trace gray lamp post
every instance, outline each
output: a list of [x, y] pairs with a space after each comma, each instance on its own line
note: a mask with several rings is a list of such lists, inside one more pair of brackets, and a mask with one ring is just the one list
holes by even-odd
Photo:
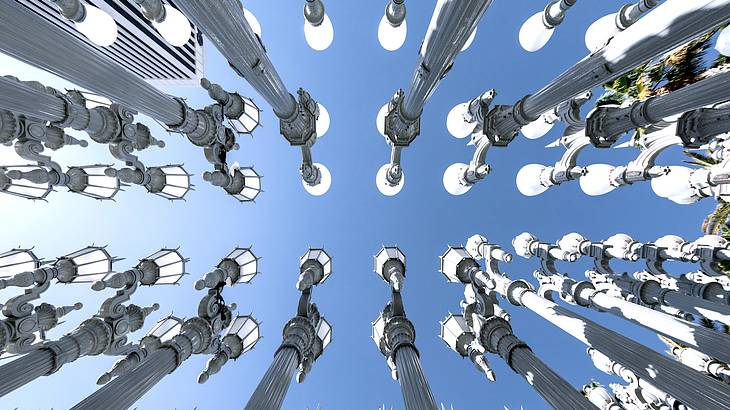
[[[126, 107], [132, 107], [164, 124], [170, 131], [185, 134], [191, 143], [203, 148], [207, 159], [222, 176], [212, 180], [216, 185], [224, 187], [228, 192], [245, 188], [240, 170], [228, 167], [225, 154], [239, 147], [235, 142], [235, 133], [223, 123], [230, 112], [218, 103], [201, 110], [193, 110], [182, 99], [170, 96], [151, 86], [137, 76], [100, 54], [83, 42], [64, 33], [62, 29], [50, 24], [39, 24], [38, 17], [16, 2], [3, 2], [0, 6], [3, 22], [0, 32], [0, 51], [18, 59], [63, 77], [98, 94], [106, 96]], [[33, 38], [29, 41], [26, 34], [27, 27], [35, 27]], [[135, 165], [137, 171], [143, 172]], [[124, 162], [135, 162], [131, 159]]]
[[522, 26], [519, 33], [519, 41], [522, 48], [529, 52], [534, 52], [540, 50], [550, 39], [554, 33], [554, 29], [562, 23], [568, 10], [578, 1], [576, 0], [556, 0], [549, 3], [544, 10], [532, 15]]
[[[258, 322], [251, 315], [232, 317], [237, 305], [226, 305], [222, 292], [225, 286], [233, 286], [238, 283], [249, 283], [235, 280], [240, 271], [253, 269], [249, 282], [257, 272], [257, 259], [249, 249], [237, 248], [223, 260], [215, 271], [222, 270], [226, 275], [206, 274], [203, 286], [195, 286], [199, 291], [207, 287], [209, 292], [200, 300], [197, 316], [183, 321], [172, 316], [160, 321], [125, 358], [115, 364], [114, 368], [100, 377], [97, 384], [107, 384], [76, 405], [72, 409], [127, 409], [167, 375], [173, 372], [193, 354], [214, 354], [197, 380], [202, 384], [225, 365], [229, 359], [235, 359], [254, 348], [260, 337]], [[244, 258], [251, 263], [240, 265]], [[241, 259], [231, 255], [247, 255]]]
[[276, 352], [273, 360], [245, 407], [246, 410], [277, 410], [281, 407], [295, 372], [298, 368], [297, 382], [301, 384], [314, 363], [329, 345], [332, 340], [332, 327], [320, 313], [316, 305], [311, 302], [312, 287], [323, 283], [332, 274], [332, 262], [328, 254], [322, 249], [309, 249], [300, 260], [300, 274], [297, 286], [301, 293], [296, 316], [287, 322], [283, 331], [283, 340]]
[[375, 271], [381, 279], [390, 285], [392, 289], [392, 301], [388, 303], [377, 319], [372, 325], [372, 338], [379, 350], [387, 360], [393, 379], [399, 380], [406, 410], [437, 410], [438, 408], [425, 375], [420, 364], [419, 353], [414, 343], [416, 334], [414, 325], [408, 320], [403, 304], [401, 293], [404, 284], [406, 267], [406, 257], [398, 247], [383, 247], [375, 257]]
[[389, 0], [378, 28], [378, 39], [381, 46], [388, 51], [396, 51], [404, 44], [407, 34], [407, 28], [405, 0]]
[[478, 129], [488, 139], [492, 147], [507, 147], [517, 135], [521, 128], [541, 119], [544, 113], [575, 96], [621, 75], [649, 59], [688, 41], [723, 23], [730, 14], [730, 0], [711, 0], [689, 3], [679, 0], [667, 0], [653, 12], [615, 36], [609, 44], [574, 65], [537, 92], [527, 95], [513, 105], [497, 105], [489, 109], [487, 102], [480, 109], [482, 114], [476, 117], [464, 116], [462, 122], [475, 124], [463, 125], [474, 130]]
[[559, 273], [554, 264], [559, 260], [574, 262], [578, 257], [575, 253], [564, 250], [560, 246], [541, 242], [535, 236], [526, 232], [514, 238], [513, 243], [516, 253], [524, 258], [539, 257], [541, 261], [541, 269], [534, 274], [540, 285], [538, 292], [540, 296], [553, 301], [553, 293], [557, 293], [566, 302], [604, 312], [608, 312], [673, 339], [696, 348], [710, 355], [726, 361], [730, 359], [726, 346], [730, 343], [730, 336], [712, 330], [630, 302], [623, 299], [620, 292], [615, 297], [609, 294], [607, 289], [598, 290], [590, 281], [576, 281]]
[[[468, 249], [474, 256], [466, 252], [454, 253], [458, 258], [449, 258], [445, 266], [456, 266], [455, 270], [450, 268], [445, 271], [454, 274], [447, 277], [450, 281], [458, 283], [470, 283], [474, 280], [478, 288], [487, 291], [494, 290], [516, 306], [524, 306], [560, 328], [578, 340], [610, 356], [640, 377], [652, 380], [657, 387], [672, 394], [688, 406], [706, 409], [723, 409], [730, 395], [730, 390], [723, 383], [709, 379], [705, 376], [667, 358], [656, 352], [620, 334], [614, 332], [537, 295], [526, 281], [511, 281], [499, 271], [498, 262], [504, 259], [504, 252], [496, 245], [490, 243], [482, 237], [476, 236], [469, 240]], [[486, 258], [487, 272], [481, 271], [475, 258]]]
[[[259, 36], [255, 33], [246, 19], [241, 2], [234, 0], [226, 0], [219, 2], [218, 7], [209, 7], [208, 3], [186, 0], [176, 2], [184, 14], [204, 33], [223, 55], [237, 74], [243, 77], [272, 107], [275, 114], [280, 120], [280, 132], [291, 145], [301, 148], [303, 161], [300, 170], [305, 188], [311, 195], [322, 195], [330, 188], [331, 176], [325, 165], [312, 162], [311, 148], [319, 137], [323, 136], [329, 127], [329, 115], [321, 104], [317, 103], [305, 90], [299, 88], [297, 101], [287, 90], [268, 56]], [[321, 1], [307, 2], [307, 6], [318, 10]], [[325, 22], [319, 26], [324, 26], [329, 19], [322, 13]], [[305, 28], [312, 25], [308, 23]]]
[[[441, 337], [449, 347], [463, 357], [469, 356], [479, 370], [485, 373], [490, 380], [494, 381], [495, 377], [482, 355], [487, 351], [498, 355], [517, 373], [524, 377], [531, 386], [555, 409], [593, 409], [594, 407], [582, 394], [535, 355], [527, 344], [514, 335], [509, 320], [509, 314], [498, 306], [495, 291], [479, 289], [473, 281], [466, 284], [465, 296], [466, 300], [462, 301], [463, 315], [449, 315], [441, 324]], [[461, 260], [465, 257], [473, 261], [465, 248], [456, 248], [450, 247], [441, 258], [441, 272], [448, 278], [455, 277], [458, 269], [463, 269]], [[511, 255], [494, 248], [494, 256], [504, 260], [511, 260]], [[479, 270], [477, 264], [469, 274], [476, 275]]]
[[389, 103], [383, 106], [377, 116], [376, 123], [379, 131], [391, 147], [391, 162], [380, 168], [376, 178], [378, 189], [385, 195], [395, 195], [402, 189], [404, 178], [400, 155], [402, 149], [410, 145], [420, 133], [420, 119], [424, 106], [436, 89], [438, 85], [452, 67], [457, 55], [467, 43], [483, 15], [491, 4], [492, 0], [439, 0], [436, 5], [429, 28], [422, 44], [414, 73], [407, 91], [398, 90]]
[[631, 3], [623, 5], [618, 12], [607, 15], [594, 22], [587, 30], [585, 36], [585, 42], [586, 46], [590, 52], [594, 52], [606, 45], [617, 33], [624, 30], [636, 22], [641, 16], [649, 11], [657, 5], [661, 0], [640, 0], [636, 3]]
[[[49, 341], [34, 351], [0, 368], [0, 397], [5, 395], [40, 377], [54, 373], [63, 366], [85, 356], [104, 354], [113, 355], [126, 354], [130, 347], [127, 343], [127, 334], [141, 328], [147, 315], [159, 308], [157, 304], [143, 308], [132, 304], [124, 306], [140, 284], [151, 285], [176, 283], [184, 273], [185, 260], [176, 250], [164, 249], [141, 260], [135, 268], [122, 273], [109, 273], [112, 260], [102, 248], [87, 248], [83, 250], [59, 259], [55, 265], [60, 266], [55, 277], [75, 283], [86, 283], [93, 281], [95, 289], [103, 289], [98, 283], [103, 283], [105, 287], [119, 288], [115, 295], [105, 300], [97, 314], [81, 323], [78, 327], [57, 341]], [[35, 271], [31, 274], [47, 274], [48, 273]], [[73, 273], [74, 277], [68, 278], [68, 273]], [[24, 279], [32, 276], [25, 274]]]

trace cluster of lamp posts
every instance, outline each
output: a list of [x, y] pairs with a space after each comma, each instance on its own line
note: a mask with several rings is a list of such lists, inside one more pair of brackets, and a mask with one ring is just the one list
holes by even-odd
[[[440, 271], [449, 282], [465, 285], [462, 314], [449, 314], [441, 323], [441, 338], [453, 351], [470, 360], [491, 382], [497, 379], [485, 354], [496, 354], [521, 376], [555, 409], [634, 409], [639, 408], [724, 409], [730, 397], [730, 354], [728, 350], [730, 319], [730, 282], [718, 265], [730, 259], [730, 242], [718, 236], [705, 235], [692, 243], [671, 234], [650, 243], [640, 243], [622, 233], [596, 243], [573, 232], [554, 243], [542, 242], [530, 233], [521, 233], [512, 241], [516, 254], [525, 258], [540, 258], [540, 268], [533, 273], [539, 285], [537, 289], [525, 280], [512, 280], [498, 268], [500, 263], [512, 261], [512, 255], [480, 235], [471, 236], [463, 247], [450, 246], [440, 259]], [[125, 271], [115, 271], [113, 264], [120, 262], [103, 247], [90, 246], [50, 261], [41, 261], [30, 249], [13, 249], [0, 255], [0, 288], [24, 287], [26, 292], [7, 301], [1, 309], [5, 319], [0, 321], [0, 348], [9, 363], [0, 366], [0, 397], [85, 356], [105, 354], [122, 357], [110, 370], [99, 377], [97, 383], [103, 386], [72, 409], [127, 409], [168, 374], [174, 372], [192, 353], [213, 355], [197, 379], [203, 384], [231, 359], [236, 359], [254, 348], [260, 338], [259, 323], [250, 315], [235, 315], [236, 305], [225, 302], [222, 292], [227, 287], [251, 283], [258, 273], [258, 259], [249, 248], [236, 247], [194, 285], [196, 290], [207, 291], [197, 308], [197, 316], [185, 319], [169, 316], [160, 320], [137, 342], [129, 341], [128, 335], [144, 326], [145, 318], [160, 308], [156, 303], [148, 308], [126, 303], [139, 286], [178, 285], [185, 275], [186, 260], [177, 249], [164, 248], [140, 260], [136, 266]], [[293, 377], [301, 384], [332, 340], [332, 327], [311, 300], [313, 287], [325, 282], [332, 273], [332, 259], [324, 249], [309, 249], [301, 258], [297, 288], [301, 293], [296, 315], [285, 324], [282, 343], [245, 409], [280, 409]], [[407, 410], [437, 410], [436, 401], [422, 368], [415, 343], [416, 329], [406, 314], [402, 297], [406, 276], [406, 255], [396, 246], [385, 246], [374, 256], [376, 274], [391, 287], [392, 297], [372, 325], [372, 339], [386, 360], [393, 379], [399, 381]], [[497, 294], [515, 306], [525, 307], [585, 344], [596, 368], [622, 379], [628, 384], [610, 384], [611, 392], [593, 381], [577, 390], [537, 357], [527, 344], [513, 334], [510, 314], [498, 304]], [[103, 302], [99, 312], [56, 341], [47, 339], [46, 333], [57, 326], [61, 317], [82, 307], [80, 303], [58, 308], [47, 303], [33, 304], [53, 283], [90, 284], [93, 290], [117, 289], [115, 294]], [[667, 357], [553, 302], [555, 295], [569, 304], [612, 314], [654, 331], [668, 345]], [[556, 262], [574, 262], [584, 255], [594, 259], [594, 268], [585, 272], [586, 280], [574, 279], [558, 270]], [[662, 267], [668, 261], [699, 263], [699, 269], [675, 277]], [[645, 261], [645, 269], [630, 275], [612, 270], [613, 259], [634, 262]]]

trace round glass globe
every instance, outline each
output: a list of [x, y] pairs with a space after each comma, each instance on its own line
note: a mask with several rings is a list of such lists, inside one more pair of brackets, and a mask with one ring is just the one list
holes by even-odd
[[388, 112], [388, 108], [389, 104], [388, 103], [384, 104], [378, 112], [378, 113], [376, 117], [376, 126], [378, 130], [379, 133], [384, 137], [386, 137], [385, 130], [385, 120]]
[[85, 4], [86, 12], [86, 18], [81, 22], [75, 23], [77, 30], [83, 34], [96, 45], [105, 47], [111, 45], [116, 41], [118, 33], [117, 24], [111, 16], [105, 12], [87, 3]]
[[327, 49], [332, 44], [334, 36], [334, 29], [331, 21], [328, 15], [325, 13], [323, 22], [318, 26], [314, 26], [305, 20], [304, 27], [305, 38], [309, 46], [316, 51], [322, 51]]
[[317, 103], [319, 110], [319, 117], [316, 121], [315, 125], [318, 138], [324, 136], [327, 132], [330, 126], [330, 116], [326, 108], [321, 104]]
[[190, 23], [186, 17], [179, 11], [169, 5], [165, 5], [166, 18], [161, 22], [152, 22], [153, 25], [168, 43], [176, 47], [183, 47], [190, 39], [192, 31]]
[[466, 185], [462, 182], [464, 175], [468, 168], [468, 165], [463, 163], [454, 163], [446, 169], [443, 175], [443, 184], [446, 191], [452, 195], [457, 196], [464, 194], [470, 190], [473, 185]]
[[405, 175], [401, 169], [402, 175], [400, 180], [397, 185], [392, 185], [387, 179], [387, 174], [392, 164], [384, 164], [378, 171], [376, 175], [376, 185], [379, 191], [384, 195], [389, 196], [393, 196], [399, 193], [403, 188], [405, 179]]
[[469, 108], [469, 103], [465, 102], [457, 105], [451, 109], [447, 117], [447, 129], [452, 136], [460, 139], [465, 138], [472, 134], [475, 128], [474, 123], [467, 122], [465, 118]]
[[524, 136], [529, 139], [537, 139], [542, 137], [546, 134], [552, 129], [554, 124], [546, 121], [544, 116], [540, 116], [538, 119], [522, 127], [521, 131]]
[[589, 26], [585, 34], [585, 45], [590, 52], [595, 52], [604, 46], [612, 36], [619, 32], [619, 29], [616, 25], [616, 13], [605, 16], [597, 20]]
[[608, 164], [593, 164], [586, 167], [587, 174], [580, 177], [579, 181], [581, 189], [585, 194], [592, 196], [600, 196], [612, 191], [617, 187], [611, 185], [610, 178], [610, 174], [615, 167]]
[[516, 175], [516, 184], [519, 192], [526, 196], [535, 196], [544, 192], [549, 188], [540, 183], [541, 174], [547, 167], [540, 164], [529, 164], [522, 167]]
[[466, 41], [464, 45], [460, 51], [462, 52], [467, 50], [472, 44], [475, 38], [477, 32], [477, 28], [475, 27], [474, 31], [471, 34]]
[[543, 22], [543, 10], [530, 17], [522, 26], [519, 33], [519, 42], [523, 49], [529, 52], [534, 52], [540, 50], [550, 39], [555, 29], [547, 28]]
[[679, 197], [687, 197], [692, 195], [692, 188], [690, 182], [691, 174], [693, 170], [689, 168], [681, 166], [669, 166], [670, 172], [667, 174], [660, 177], [651, 179], [651, 185], [652, 189], [657, 196], [665, 198]]
[[254, 33], [260, 37], [262, 36], [262, 28], [260, 23], [253, 13], [244, 7], [243, 11], [244, 17]]
[[670, 197], [668, 199], [676, 203], [681, 205], [685, 205], [692, 204], [698, 202], [701, 198], [702, 197], [692, 194], [685, 196], [681, 195]]
[[378, 31], [378, 38], [381, 46], [388, 51], [397, 51], [404, 43], [407, 36], [407, 21], [405, 20], [397, 27], [392, 26], [384, 14], [379, 24]]
[[323, 195], [328, 192], [331, 186], [332, 180], [331, 174], [327, 167], [322, 164], [318, 163], [314, 163], [313, 166], [319, 170], [321, 179], [317, 185], [311, 185], [302, 179], [302, 183], [306, 191], [310, 194], [314, 196], [319, 196]]
[[721, 54], [725, 56], [730, 56], [730, 26], [722, 30], [718, 36], [714, 48]]

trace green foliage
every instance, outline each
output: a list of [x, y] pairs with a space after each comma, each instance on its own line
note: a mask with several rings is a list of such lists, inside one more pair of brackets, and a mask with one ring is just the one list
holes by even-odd
[[597, 100], [596, 105], [598, 107], [609, 105], [619, 105], [623, 104], [627, 97], [624, 94], [613, 91], [607, 91]]

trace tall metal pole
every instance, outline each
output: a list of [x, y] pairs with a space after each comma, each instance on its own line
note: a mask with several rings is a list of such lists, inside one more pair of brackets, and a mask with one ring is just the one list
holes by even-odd
[[301, 361], [297, 348], [282, 346], [276, 353], [272, 363], [260, 382], [246, 406], [245, 410], [272, 409], [280, 409], [282, 405], [294, 374]]

